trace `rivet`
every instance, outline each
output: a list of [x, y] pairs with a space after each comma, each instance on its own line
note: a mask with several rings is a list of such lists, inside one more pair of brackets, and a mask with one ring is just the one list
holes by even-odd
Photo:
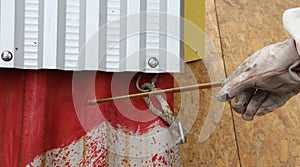
[[2, 60], [7, 62], [12, 60], [13, 58], [13, 54], [9, 51], [3, 51], [1, 54], [1, 56]]
[[151, 57], [148, 61], [148, 65], [152, 68], [156, 68], [159, 64], [159, 62], [157, 58], [153, 57]]

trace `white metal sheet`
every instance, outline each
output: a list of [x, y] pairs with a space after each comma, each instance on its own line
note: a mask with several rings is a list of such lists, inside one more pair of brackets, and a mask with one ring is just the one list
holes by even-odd
[[[13, 55], [13, 59], [9, 61], [0, 60], [0, 67], [11, 68], [34, 69], [90, 70], [97, 70], [114, 72], [129, 71], [137, 71], [158, 73], [161, 72], [180, 72], [182, 68], [181, 60], [181, 54], [180, 35], [182, 31], [180, 27], [181, 5], [181, 0], [108, 0], [25, 0], [16, 2], [16, 0], [0, 0], [0, 53], [10, 51]], [[166, 14], [179, 17], [177, 22], [172, 21]], [[158, 62], [155, 66], [150, 66], [148, 62], [154, 59]], [[171, 35], [178, 34], [177, 38], [168, 36], [171, 31]]]
[[43, 33], [44, 31], [43, 44], [43, 58], [44, 56], [43, 63], [42, 67], [49, 69], [55, 69], [56, 67], [56, 56], [53, 56], [57, 54], [57, 37], [58, 29], [57, 30], [58, 24], [58, 0], [45, 0], [44, 3], [47, 8], [44, 8], [44, 28]]
[[[11, 0], [7, 0], [5, 1], [1, 0], [0, 5], [0, 50], [1, 52], [8, 51], [12, 52], [13, 55], [15, 50], [14, 46], [15, 30], [15, 1]], [[14, 67], [14, 62], [12, 61], [8, 62], [6, 61], [0, 60], [0, 67]]]

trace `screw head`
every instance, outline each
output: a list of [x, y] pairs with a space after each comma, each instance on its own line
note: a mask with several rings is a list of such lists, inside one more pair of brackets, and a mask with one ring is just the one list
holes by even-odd
[[1, 54], [1, 56], [2, 60], [8, 62], [12, 60], [13, 58], [13, 54], [9, 51], [3, 51]]
[[151, 57], [148, 61], [148, 65], [152, 68], [156, 68], [159, 64], [159, 62], [157, 58], [153, 57]]

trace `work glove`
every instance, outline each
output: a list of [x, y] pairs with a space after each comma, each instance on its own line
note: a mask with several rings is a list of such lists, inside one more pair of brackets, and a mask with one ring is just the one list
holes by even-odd
[[222, 102], [235, 98], [234, 102], [232, 104], [233, 109], [238, 113], [242, 114], [242, 118], [249, 121], [253, 119], [254, 116], [261, 116], [273, 111], [274, 110], [283, 105], [293, 96], [297, 94], [300, 90], [300, 73], [296, 72], [299, 71], [300, 58], [295, 47], [295, 43], [293, 38], [286, 39], [286, 41], [267, 46], [256, 52], [240, 65], [233, 74], [224, 81], [224, 85], [218, 95], [218, 100]]

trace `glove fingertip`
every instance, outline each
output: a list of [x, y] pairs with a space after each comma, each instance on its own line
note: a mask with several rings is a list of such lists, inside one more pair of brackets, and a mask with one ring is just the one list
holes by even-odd
[[247, 113], [243, 114], [242, 113], [242, 118], [246, 121], [252, 121], [254, 117], [254, 116]]
[[247, 105], [247, 103], [242, 104], [240, 103], [233, 103], [232, 106], [233, 110], [237, 112], [239, 114], [243, 114], [245, 112]]
[[264, 108], [260, 108], [260, 110], [259, 108], [256, 114], [256, 116], [263, 116], [270, 112], [271, 112], [271, 111]]
[[221, 102], [225, 102], [229, 100], [230, 100], [230, 98], [228, 94], [226, 93], [220, 93], [219, 95], [218, 93], [217, 100]]
[[259, 113], [256, 113], [256, 116], [260, 117], [265, 115], [267, 113], [261, 113], [263, 112]]

